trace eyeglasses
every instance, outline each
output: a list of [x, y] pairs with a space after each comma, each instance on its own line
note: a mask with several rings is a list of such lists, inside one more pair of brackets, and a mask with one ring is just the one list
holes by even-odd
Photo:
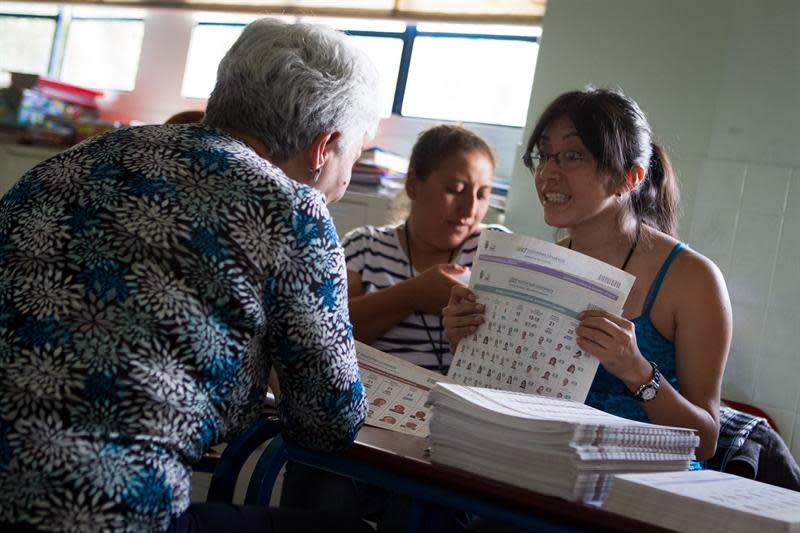
[[586, 157], [579, 152], [571, 150], [566, 150], [552, 154], [548, 154], [534, 151], [524, 154], [522, 158], [524, 164], [533, 175], [545, 165], [549, 160], [554, 159], [559, 168], [563, 170], [570, 170], [576, 168]]

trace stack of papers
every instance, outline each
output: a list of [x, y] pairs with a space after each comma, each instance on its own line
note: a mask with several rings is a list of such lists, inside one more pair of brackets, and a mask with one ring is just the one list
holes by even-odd
[[380, 186], [391, 188], [401, 188], [404, 183], [409, 163], [408, 159], [396, 154], [386, 151], [379, 147], [373, 147], [363, 151], [353, 168], [351, 181], [357, 183]]
[[433, 462], [461, 469], [509, 484], [574, 501], [599, 504], [607, 495], [612, 477], [616, 474], [625, 473], [687, 470], [700, 439], [694, 430], [654, 425], [617, 417], [577, 402], [534, 395], [440, 383], [432, 389], [429, 398], [433, 413], [430, 429]]
[[725, 473], [705, 470], [701, 471], [622, 475], [615, 477], [609, 496], [603, 509], [645, 522], [678, 531], [700, 531], [713, 533], [786, 532], [800, 531], [800, 493]]

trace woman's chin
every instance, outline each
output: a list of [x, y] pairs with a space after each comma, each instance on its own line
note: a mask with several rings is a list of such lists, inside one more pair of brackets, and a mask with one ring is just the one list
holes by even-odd
[[548, 212], [546, 209], [543, 217], [546, 224], [552, 227], [561, 228], [568, 226], [567, 218], [560, 213], [556, 213]]

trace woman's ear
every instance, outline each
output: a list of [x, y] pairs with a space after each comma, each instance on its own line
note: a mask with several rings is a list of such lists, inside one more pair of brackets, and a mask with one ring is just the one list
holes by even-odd
[[331, 132], [322, 132], [316, 136], [306, 151], [309, 161], [309, 168], [313, 170], [320, 168], [324, 165], [332, 150], [334, 150], [337, 142], [341, 136], [341, 133], [337, 131]]
[[619, 192], [630, 192], [636, 189], [639, 185], [644, 179], [645, 175], [645, 169], [639, 165], [635, 165], [630, 168], [625, 177], [625, 181], [624, 190]]
[[417, 194], [417, 187], [419, 182], [415, 172], [413, 168], [409, 168], [407, 174], [405, 182], [405, 190], [407, 195], [409, 199], [414, 200]]

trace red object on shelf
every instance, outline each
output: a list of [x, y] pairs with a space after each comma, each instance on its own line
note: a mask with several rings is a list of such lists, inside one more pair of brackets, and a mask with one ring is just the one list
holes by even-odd
[[60, 100], [71, 104], [78, 105], [93, 109], [97, 109], [96, 97], [103, 96], [103, 92], [69, 84], [62, 82], [42, 77], [39, 77], [35, 87], [41, 94], [47, 97]]

